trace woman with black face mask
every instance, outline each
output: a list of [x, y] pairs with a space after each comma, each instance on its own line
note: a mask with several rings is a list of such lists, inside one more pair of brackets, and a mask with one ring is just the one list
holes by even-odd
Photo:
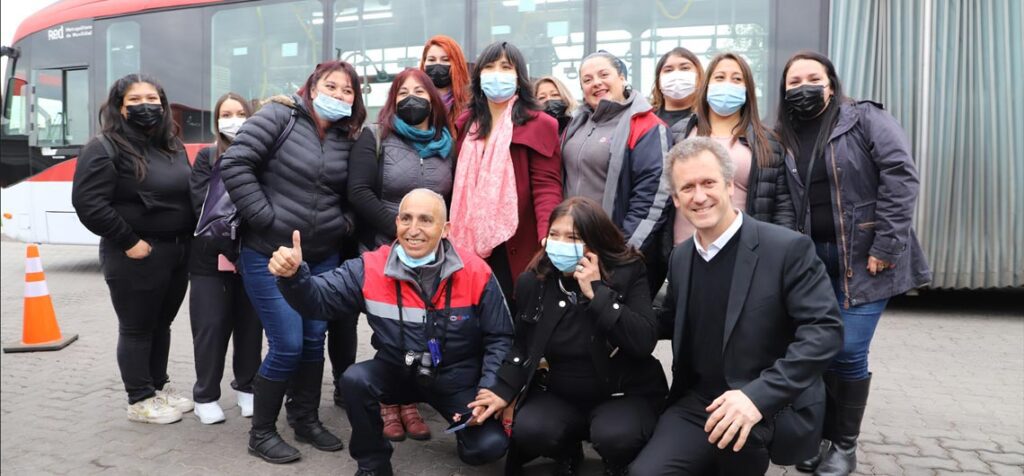
[[188, 283], [188, 260], [195, 219], [191, 206], [189, 182], [191, 168], [163, 89], [153, 78], [133, 73], [115, 81], [100, 112], [101, 134], [89, 142], [80, 152], [73, 182], [72, 201], [81, 222], [91, 231], [101, 237], [99, 250], [101, 266], [118, 320], [119, 335], [116, 354], [121, 375], [128, 397], [127, 417], [130, 421], [164, 424], [180, 421], [182, 413], [193, 410], [193, 402], [169, 388], [167, 369], [170, 340], [170, 326], [184, 297]]
[[558, 131], [560, 136], [569, 122], [573, 113], [576, 109], [577, 105], [576, 101], [563, 83], [553, 76], [545, 76], [536, 80], [533, 84], [534, 93], [538, 101], [544, 108], [544, 112], [553, 117], [558, 121]]
[[[396, 240], [396, 218], [401, 199], [413, 189], [426, 188], [438, 193], [450, 202], [453, 180], [453, 145], [444, 101], [428, 75], [421, 70], [407, 69], [395, 77], [390, 87], [388, 97], [378, 117], [376, 128], [366, 127], [354, 147], [350, 167], [348, 199], [360, 221], [360, 248], [370, 250]], [[406, 436], [419, 440], [430, 439], [431, 433], [414, 404], [398, 406], [381, 404], [385, 438], [401, 442]]]
[[420, 69], [428, 75], [432, 83], [437, 89], [445, 105], [448, 115], [448, 127], [453, 132], [455, 121], [467, 107], [471, 95], [468, 65], [460, 45], [452, 38], [445, 35], [437, 35], [430, 38], [424, 46], [420, 65]]
[[779, 93], [780, 101], [776, 129], [786, 150], [785, 166], [796, 209], [798, 230], [810, 236], [832, 282], [843, 320], [844, 334], [843, 346], [824, 373], [827, 401], [823, 439], [818, 455], [797, 465], [797, 470], [830, 476], [845, 476], [857, 469], [856, 449], [872, 376], [868, 366], [869, 349], [877, 324], [890, 298], [930, 282], [931, 273], [915, 234], [912, 221], [918, 190], [918, 176], [907, 138], [899, 123], [875, 101], [855, 101], [844, 96], [835, 68], [828, 58], [812, 51], [795, 54], [784, 67]]

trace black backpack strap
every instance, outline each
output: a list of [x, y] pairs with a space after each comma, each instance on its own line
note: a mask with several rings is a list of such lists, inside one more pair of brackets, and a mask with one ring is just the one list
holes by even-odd
[[375, 157], [378, 165], [377, 176], [374, 190], [379, 199], [382, 195], [383, 173], [383, 158], [381, 154], [382, 150], [382, 141], [380, 136], [379, 129], [376, 124], [367, 124], [363, 127], [375, 136]]
[[109, 158], [113, 160], [117, 158], [119, 154], [117, 149], [109, 139], [102, 133], [97, 136], [97, 138], [103, 147]]
[[287, 124], [281, 134], [279, 135], [270, 151], [269, 157], [273, 157], [287, 139], [293, 129], [296, 122], [297, 114], [295, 108], [290, 108], [290, 116]]

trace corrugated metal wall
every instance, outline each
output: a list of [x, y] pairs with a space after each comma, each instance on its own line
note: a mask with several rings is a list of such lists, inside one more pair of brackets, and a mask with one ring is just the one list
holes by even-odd
[[933, 288], [966, 288], [1024, 287], [1024, 80], [1024, 2], [1016, 0], [832, 0], [830, 53], [849, 96], [882, 102], [903, 125], [911, 141], [921, 177], [921, 188], [915, 220], [916, 231], [934, 272]]

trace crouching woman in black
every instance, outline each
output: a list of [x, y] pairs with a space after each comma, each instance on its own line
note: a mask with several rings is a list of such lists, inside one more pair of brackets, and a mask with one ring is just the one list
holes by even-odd
[[[576, 196], [563, 202], [552, 211], [545, 247], [518, 279], [516, 289], [516, 334], [514, 346], [503, 363], [495, 393], [515, 408], [511, 431], [513, 449], [508, 462], [510, 472], [515, 473], [521, 464], [541, 455], [558, 461], [557, 474], [574, 474], [583, 456], [581, 442], [589, 439], [604, 462], [607, 474], [623, 474], [653, 431], [668, 386], [661, 366], [652, 354], [658, 337], [642, 254], [627, 245], [624, 236], [595, 200]], [[546, 360], [548, 370], [537, 370], [542, 360]]]

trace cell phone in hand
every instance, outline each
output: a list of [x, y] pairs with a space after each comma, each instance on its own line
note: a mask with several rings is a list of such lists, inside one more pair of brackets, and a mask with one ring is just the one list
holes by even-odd
[[445, 431], [445, 433], [454, 433], [459, 431], [467, 427], [470, 422], [473, 418], [472, 410], [467, 412], [461, 413], [456, 414], [453, 418], [453, 422]]

